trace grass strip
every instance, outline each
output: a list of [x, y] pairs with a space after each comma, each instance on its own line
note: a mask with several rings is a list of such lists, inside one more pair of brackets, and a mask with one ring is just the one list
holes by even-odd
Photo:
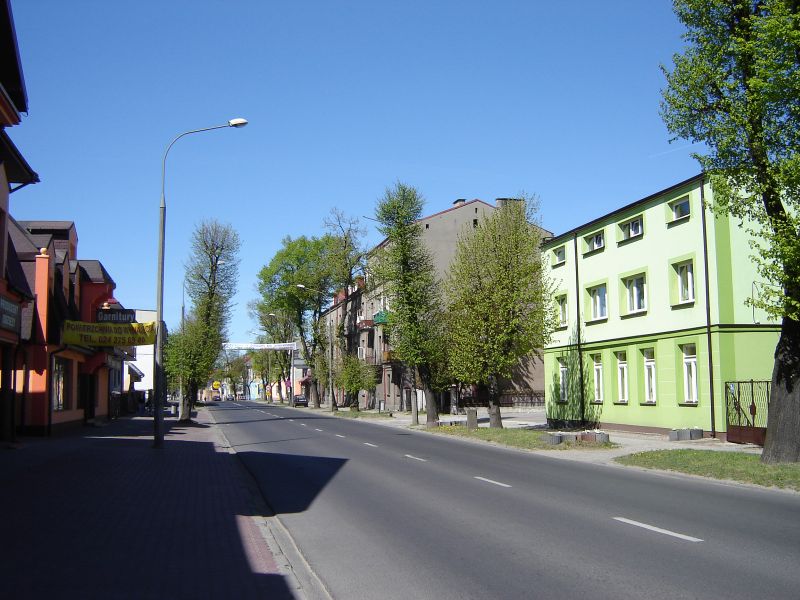
[[391, 419], [392, 417], [387, 413], [368, 410], [352, 411], [344, 409], [340, 409], [332, 412], [326, 411], [328, 413], [341, 418], [351, 418], [358, 419], [356, 418], [369, 419]]
[[768, 465], [760, 463], [760, 455], [738, 452], [684, 449], [641, 452], [615, 458], [617, 462], [627, 465], [678, 472], [714, 478], [788, 489], [800, 491], [800, 464], [790, 464]]
[[520, 428], [479, 428], [471, 431], [464, 426], [453, 425], [455, 426], [445, 426], [429, 429], [427, 431], [495, 443], [511, 447], [532, 450], [558, 450], [581, 449], [607, 449], [617, 447], [612, 443], [601, 444], [581, 441], [571, 442], [563, 442], [554, 446], [547, 442], [547, 432], [539, 429], [535, 430]]

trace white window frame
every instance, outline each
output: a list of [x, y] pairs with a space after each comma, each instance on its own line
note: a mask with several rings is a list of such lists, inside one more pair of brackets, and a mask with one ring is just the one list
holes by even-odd
[[557, 296], [557, 300], [559, 312], [559, 326], [567, 326], [568, 320], [568, 308], [567, 295]]
[[558, 362], [559, 366], [559, 383], [560, 381], [559, 400], [561, 402], [568, 402], [568, 367], [563, 361], [559, 360]]
[[603, 403], [603, 376], [602, 359], [600, 355], [595, 355], [593, 358], [594, 382], [594, 403]]
[[[672, 203], [672, 212], [673, 220], [676, 221], [689, 217], [691, 213], [691, 206], [689, 200], [689, 196], [677, 200]], [[686, 206], [686, 214], [679, 214], [679, 207]]]
[[554, 258], [554, 266], [560, 265], [566, 263], [566, 253], [565, 246], [563, 245], [558, 247], [553, 250]]
[[[606, 284], [600, 284], [589, 289], [590, 299], [591, 297], [592, 320], [597, 320], [607, 318], [608, 313], [607, 298], [607, 288]], [[600, 292], [602, 289], [602, 295]]]
[[[677, 265], [678, 289], [678, 299], [679, 303], [688, 302], [693, 302], [695, 299], [694, 288], [693, 263], [690, 261]], [[684, 272], [686, 275], [686, 281], [684, 284]]]
[[698, 400], [697, 369], [696, 344], [687, 344], [681, 347], [683, 358], [684, 392], [684, 403], [689, 404], [697, 404]]
[[587, 252], [592, 252], [604, 248], [604, 232], [601, 230], [591, 235], [586, 238]]
[[625, 285], [627, 292], [627, 298], [628, 312], [631, 313], [643, 312], [647, 310], [647, 301], [646, 297], [647, 287], [645, 274], [641, 274], [625, 279]]
[[618, 388], [618, 403], [628, 404], [628, 378], [627, 355], [623, 352], [619, 352], [617, 355], [617, 366]]
[[[620, 229], [621, 227], [623, 241], [640, 237], [643, 235], [643, 219], [641, 215], [635, 218], [621, 224]], [[635, 228], [637, 231], [633, 232]]]
[[644, 361], [644, 374], [645, 396], [645, 404], [655, 404], [657, 400], [656, 390], [657, 386], [656, 371], [656, 367], [654, 349], [646, 349], [643, 351]]

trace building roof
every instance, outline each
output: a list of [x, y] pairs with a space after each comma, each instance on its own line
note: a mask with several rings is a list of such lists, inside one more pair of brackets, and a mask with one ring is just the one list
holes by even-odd
[[642, 198], [606, 214], [592, 220], [548, 240], [543, 245], [545, 246], [560, 243], [582, 230], [589, 229], [603, 221], [634, 209], [639, 206], [651, 201], [659, 196], [672, 192], [693, 183], [702, 182], [705, 176], [704, 172]]
[[0, 0], [0, 84], [14, 104], [18, 112], [28, 112], [26, 89], [22, 70], [11, 7], [10, 0]]
[[4, 165], [7, 177], [9, 183], [14, 183], [24, 185], [40, 182], [39, 176], [30, 166], [5, 132], [4, 130], [0, 130], [0, 162]]
[[19, 220], [20, 225], [30, 232], [33, 233], [51, 233], [57, 231], [67, 231], [70, 229], [74, 228], [74, 221], [43, 220]]
[[99, 260], [89, 259], [91, 260], [82, 260], [84, 259], [78, 261], [79, 268], [82, 270], [84, 275], [93, 283], [109, 283], [115, 286], [115, 282]]
[[34, 297], [25, 274], [14, 247], [13, 240], [9, 237], [7, 241], [6, 268], [5, 278], [9, 286], [23, 296], [29, 299], [33, 299]]
[[48, 247], [50, 240], [48, 235], [46, 240], [41, 236], [32, 236], [23, 228], [19, 222], [8, 214], [8, 232], [10, 241], [12, 242], [19, 260], [32, 260], [39, 251], [40, 247]]

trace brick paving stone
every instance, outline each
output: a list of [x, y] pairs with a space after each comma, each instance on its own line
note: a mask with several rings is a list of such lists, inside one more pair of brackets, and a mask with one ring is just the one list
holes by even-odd
[[225, 450], [208, 416], [201, 409], [194, 425], [185, 426], [167, 418], [167, 430], [164, 449], [152, 449], [152, 419], [144, 417], [121, 419], [105, 426], [47, 439], [24, 439], [13, 449], [0, 449], [0, 587], [0, 597], [20, 599], [58, 598], [105, 599], [295, 598], [293, 580], [282, 573], [255, 519], [264, 516], [236, 456]]

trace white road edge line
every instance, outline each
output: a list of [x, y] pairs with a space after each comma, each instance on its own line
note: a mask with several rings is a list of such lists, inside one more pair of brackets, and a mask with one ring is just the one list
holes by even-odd
[[409, 454], [405, 454], [404, 456], [410, 459], [416, 460], [422, 462], [427, 462], [427, 459], [420, 458]]
[[696, 543], [697, 542], [703, 542], [704, 540], [694, 537], [674, 532], [640, 522], [621, 517], [613, 517], [613, 519], [618, 521], [666, 535], [678, 538], [687, 541]]
[[345, 438], [346, 436], [340, 434], [336, 434], [335, 433], [336, 437]]
[[507, 488], [511, 488], [512, 486], [508, 484], [503, 483], [489, 479], [478, 476], [476, 476], [473, 478], [479, 480], [499, 486]]
[[376, 445], [368, 442], [364, 442], [363, 444], [372, 447], [379, 447]]

